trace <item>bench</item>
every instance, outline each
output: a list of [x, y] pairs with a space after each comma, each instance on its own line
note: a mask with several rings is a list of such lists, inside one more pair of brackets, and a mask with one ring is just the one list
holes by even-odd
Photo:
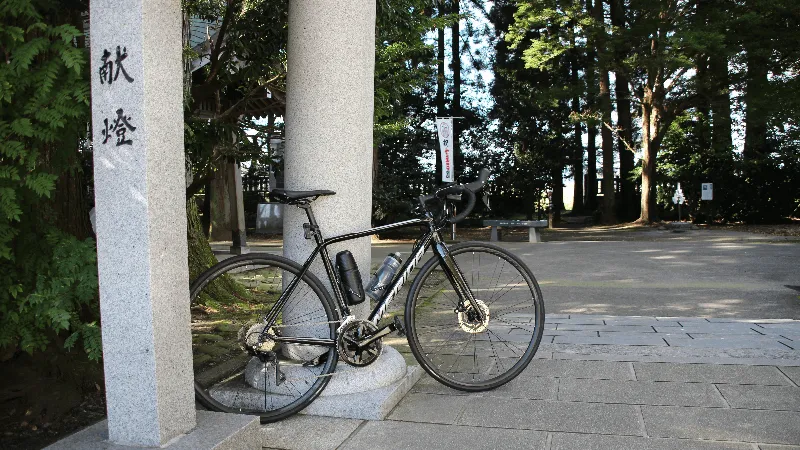
[[540, 228], [545, 228], [549, 225], [547, 220], [536, 220], [532, 221], [516, 220], [483, 220], [483, 226], [491, 226], [491, 234], [490, 241], [495, 242], [500, 240], [501, 233], [499, 229], [502, 227], [506, 228], [521, 227], [529, 227], [529, 242], [534, 243], [541, 242]]

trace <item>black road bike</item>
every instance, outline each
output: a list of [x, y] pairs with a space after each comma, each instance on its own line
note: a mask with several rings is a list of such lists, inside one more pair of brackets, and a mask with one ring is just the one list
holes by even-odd
[[[473, 209], [477, 195], [490, 175], [484, 168], [476, 182], [446, 186], [431, 195], [421, 197], [419, 218], [325, 239], [312, 212], [312, 202], [321, 196], [334, 195], [334, 191], [271, 191], [270, 199], [304, 209], [309, 220], [304, 226], [307, 239], [315, 239], [316, 247], [303, 265], [280, 256], [268, 254], [249, 254], [228, 258], [204, 272], [191, 285], [193, 347], [196, 399], [204, 406], [212, 410], [260, 415], [263, 422], [278, 421], [302, 410], [318, 396], [334, 374], [339, 358], [354, 366], [365, 366], [375, 361], [382, 351], [382, 338], [395, 331], [406, 335], [413, 355], [428, 374], [446, 386], [465, 391], [484, 391], [503, 385], [522, 372], [534, 356], [542, 337], [545, 315], [541, 291], [530, 269], [517, 257], [499, 246], [476, 241], [446, 246], [439, 232], [449, 225], [464, 219]], [[421, 236], [366, 320], [356, 319], [351, 313], [353, 291], [329, 256], [328, 245], [404, 227], [422, 227]], [[384, 318], [387, 308], [429, 248], [435, 253], [416, 274], [408, 292], [402, 320], [399, 314]], [[320, 258], [334, 294], [308, 269]], [[459, 197], [467, 204], [458, 216], [447, 215], [449, 203]]]

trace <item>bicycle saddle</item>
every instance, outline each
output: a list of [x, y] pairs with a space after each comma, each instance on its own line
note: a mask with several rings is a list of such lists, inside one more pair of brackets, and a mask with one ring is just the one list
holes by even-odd
[[272, 201], [289, 204], [293, 204], [305, 199], [311, 198], [312, 202], [316, 197], [323, 196], [334, 195], [335, 191], [328, 190], [292, 191], [281, 189], [274, 189], [269, 193], [269, 197]]

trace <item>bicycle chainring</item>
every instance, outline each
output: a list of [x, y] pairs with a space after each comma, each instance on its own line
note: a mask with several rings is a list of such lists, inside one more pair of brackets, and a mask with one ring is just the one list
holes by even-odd
[[339, 333], [337, 339], [337, 350], [340, 358], [348, 364], [352, 366], [360, 367], [368, 365], [375, 361], [380, 355], [382, 351], [382, 339], [379, 339], [362, 348], [358, 348], [358, 343], [372, 335], [377, 331], [377, 327], [369, 321], [356, 320], [347, 324]]

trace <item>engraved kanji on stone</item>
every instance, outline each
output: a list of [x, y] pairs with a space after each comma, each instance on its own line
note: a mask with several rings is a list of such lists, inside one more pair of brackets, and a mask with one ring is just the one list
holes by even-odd
[[110, 85], [119, 78], [120, 71], [129, 83], [135, 80], [129, 76], [122, 63], [128, 56], [126, 47], [116, 46], [116, 58], [112, 61], [111, 59], [112, 53], [106, 49], [103, 50], [103, 54], [101, 58], [102, 64], [99, 70], [101, 84], [105, 84], [106, 82]]
[[104, 137], [103, 144], [105, 144], [111, 139], [112, 135], [116, 135], [116, 146], [127, 145], [132, 145], [132, 139], [126, 139], [126, 132], [131, 131], [132, 132], [136, 130], [136, 127], [130, 124], [131, 116], [126, 117], [122, 108], [116, 110], [117, 116], [109, 127], [109, 119], [104, 119], [105, 129], [101, 130], [101, 133]]

